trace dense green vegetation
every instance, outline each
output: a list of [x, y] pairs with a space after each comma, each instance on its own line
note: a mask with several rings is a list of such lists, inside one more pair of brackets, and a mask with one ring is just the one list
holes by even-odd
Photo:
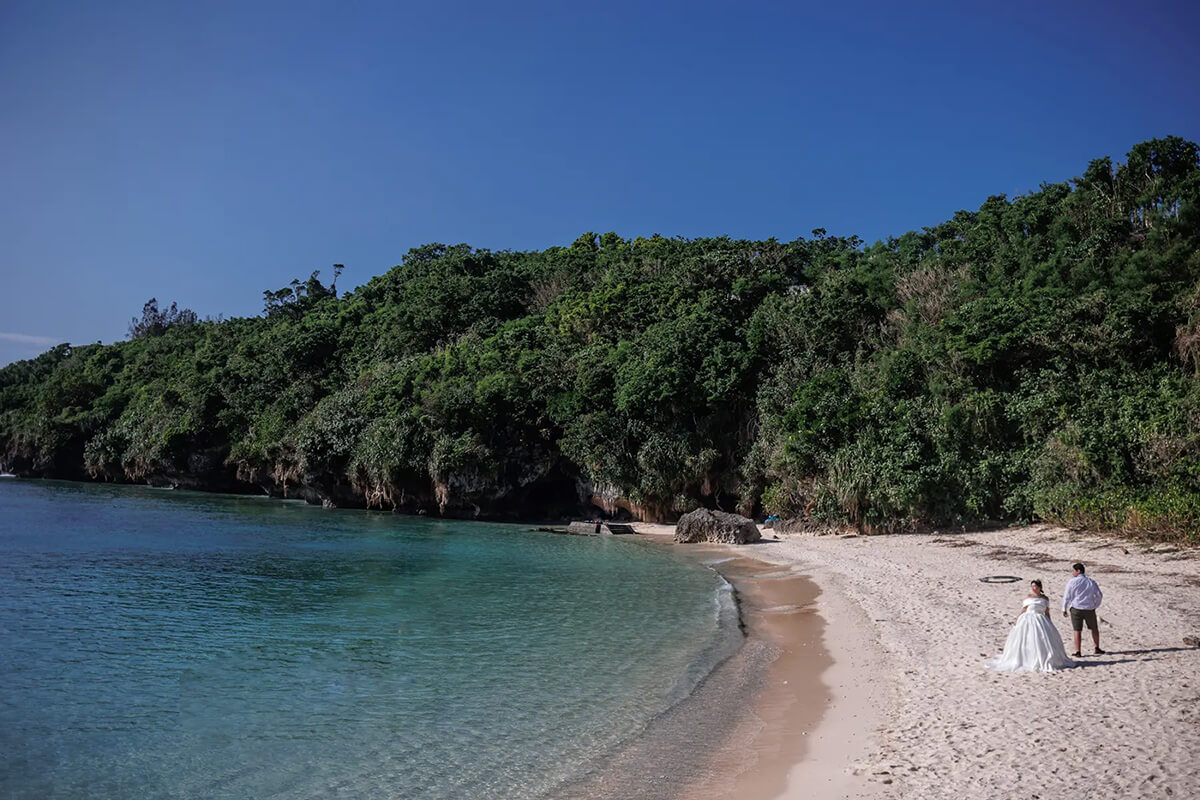
[[661, 519], [699, 504], [886, 529], [913, 525], [1041, 518], [1073, 525], [1192, 537], [1200, 527], [1200, 170], [1195, 143], [1169, 138], [1138, 144], [1121, 164], [1099, 158], [1079, 178], [1012, 199], [1000, 195], [937, 226], [869, 245], [821, 232], [789, 242], [582, 235], [573, 245], [536, 252], [493, 252], [439, 244], [414, 249], [393, 270], [342, 296], [318, 276], [266, 294], [262, 317], [203, 322], [173, 308], [134, 325], [129, 342], [60, 348], [0, 370], [0, 461], [17, 473], [173, 483], [219, 489], [260, 487], [328, 502], [458, 514], [538, 516], [569, 513], [587, 501]]

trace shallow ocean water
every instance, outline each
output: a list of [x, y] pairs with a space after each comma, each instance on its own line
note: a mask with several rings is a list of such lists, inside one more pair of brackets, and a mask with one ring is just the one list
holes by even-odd
[[685, 695], [740, 642], [730, 588], [711, 568], [631, 537], [574, 537], [535, 532], [524, 526], [435, 520], [364, 511], [330, 511], [278, 500], [72, 483], [4, 479], [0, 481], [0, 798], [222, 797], [541, 798], [586, 775]]

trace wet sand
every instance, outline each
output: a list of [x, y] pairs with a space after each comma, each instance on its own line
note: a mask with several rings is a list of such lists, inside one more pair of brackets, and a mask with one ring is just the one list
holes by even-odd
[[[850, 796], [855, 778], [843, 767], [852, 758], [865, 751], [872, 709], [846, 704], [874, 695], [847, 691], [856, 680], [849, 668], [863, 665], [846, 653], [835, 663], [828, 627], [820, 610], [838, 607], [844, 620], [853, 620], [853, 609], [840, 609], [844, 599], [823, 591], [798, 565], [776, 565], [752, 556], [757, 548], [671, 544], [672, 527], [638, 525], [639, 532], [650, 540], [676, 548], [712, 566], [734, 585], [745, 636], [741, 648], [712, 672], [691, 695], [654, 722], [635, 744], [612, 757], [590, 778], [565, 790], [561, 797], [642, 800], [772, 800], [785, 797], [838, 798]], [[839, 714], [833, 718], [828, 713], [836, 702]]]
[[[713, 800], [734, 797], [745, 800], [837, 800], [862, 796], [869, 788], [854, 766], [870, 753], [890, 687], [880, 676], [885, 668], [872, 623], [860, 607], [839, 590], [839, 583], [827, 574], [816, 582], [809, 567], [796, 560], [773, 559], [769, 543], [750, 546], [676, 545], [731, 559], [715, 566], [736, 587], [747, 634], [747, 649], [762, 648], [765, 656], [752, 666], [761, 673], [754, 682], [743, 676], [751, 690], [744, 704], [730, 709], [728, 737], [712, 750], [707, 773], [683, 787], [678, 800]], [[643, 534], [665, 537], [674, 530], [666, 526], [639, 526]]]
[[815, 611], [820, 589], [805, 575], [741, 556], [716, 567], [735, 586], [749, 647], [763, 647], [765, 658], [757, 666], [763, 673], [754, 683], [756, 691], [745, 706], [733, 709], [726, 740], [713, 750], [707, 772], [682, 788], [679, 800], [716, 800], [720, 798], [776, 798], [786, 792], [789, 770], [806, 756], [808, 735], [814, 732], [830, 701], [830, 695], [820, 676], [833, 662], [824, 646], [825, 622]]

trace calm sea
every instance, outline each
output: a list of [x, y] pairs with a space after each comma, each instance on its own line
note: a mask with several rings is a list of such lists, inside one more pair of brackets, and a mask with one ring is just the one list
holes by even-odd
[[637, 740], [649, 722], [686, 695], [740, 641], [729, 586], [709, 568], [631, 537], [575, 537], [533, 532], [526, 526], [454, 522], [359, 511], [330, 511], [278, 500], [0, 478], [0, 798], [544, 798], [592, 771], [606, 757]]

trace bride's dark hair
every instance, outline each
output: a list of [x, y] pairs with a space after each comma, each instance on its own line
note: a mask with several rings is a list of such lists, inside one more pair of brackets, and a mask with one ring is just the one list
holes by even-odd
[[1035, 579], [1031, 580], [1031, 585], [1036, 585], [1040, 593], [1044, 594], [1044, 590], [1042, 582], [1040, 579]]

